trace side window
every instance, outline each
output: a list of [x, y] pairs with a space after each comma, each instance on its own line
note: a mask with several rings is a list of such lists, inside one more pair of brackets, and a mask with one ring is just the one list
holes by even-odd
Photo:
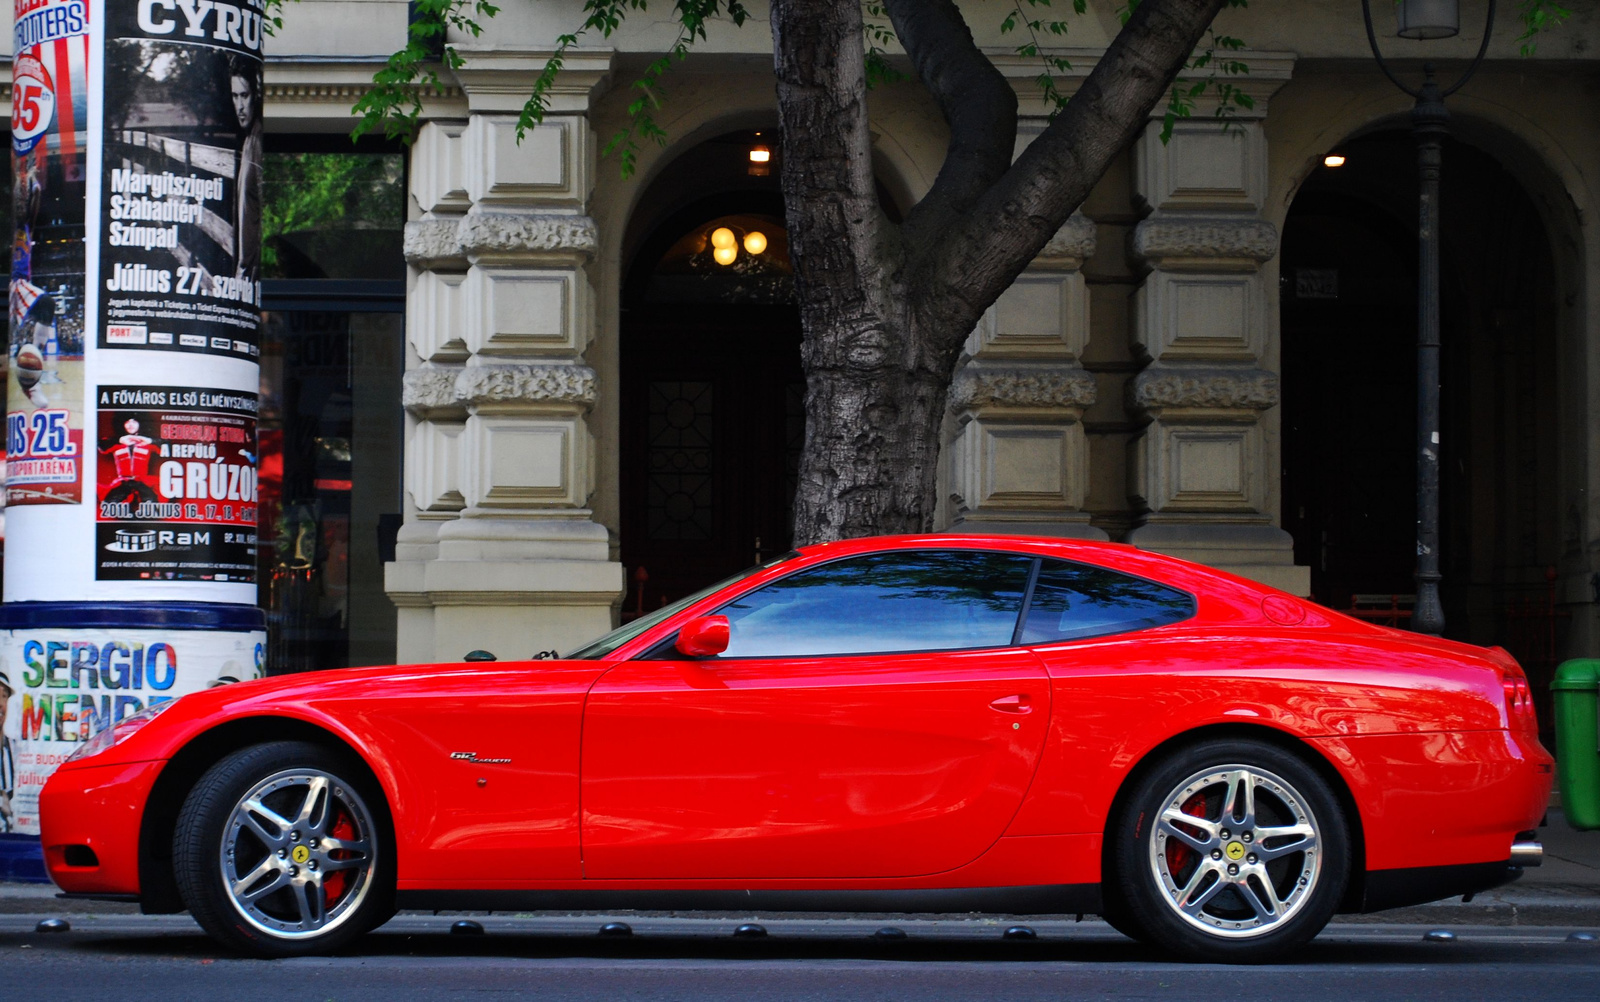
[[1197, 608], [1193, 596], [1161, 584], [1094, 566], [1049, 559], [1043, 561], [1020, 638], [1025, 645], [1122, 633], [1178, 622], [1193, 616]]
[[716, 611], [730, 619], [730, 644], [723, 657], [775, 657], [970, 649], [1011, 645], [1033, 559], [1024, 555], [955, 550], [951, 551], [898, 551], [843, 559], [798, 572], [742, 597]]

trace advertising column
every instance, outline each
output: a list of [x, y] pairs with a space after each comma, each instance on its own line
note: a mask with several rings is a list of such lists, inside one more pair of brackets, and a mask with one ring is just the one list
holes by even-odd
[[133, 712], [185, 692], [260, 674], [266, 637], [256, 589], [260, 200], [262, 148], [262, 9], [250, 0], [15, 0], [13, 91], [14, 233], [10, 290], [10, 374], [7, 381], [7, 541], [0, 632], [0, 719], [5, 737], [0, 774], [0, 879], [28, 875], [31, 862], [6, 851], [17, 836], [37, 835], [37, 793], [50, 772], [79, 744]]

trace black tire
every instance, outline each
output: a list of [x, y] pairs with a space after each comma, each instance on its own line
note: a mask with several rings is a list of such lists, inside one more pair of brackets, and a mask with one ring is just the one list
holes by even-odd
[[1149, 937], [1142, 929], [1136, 926], [1120, 892], [1108, 882], [1103, 888], [1103, 900], [1101, 918], [1116, 931], [1128, 938], [1141, 943], [1149, 943]]
[[[1206, 740], [1167, 756], [1138, 778], [1108, 830], [1110, 867], [1106, 899], [1116, 903], [1117, 927], [1186, 959], [1205, 962], [1260, 963], [1308, 943], [1327, 924], [1343, 896], [1351, 868], [1349, 828], [1338, 799], [1320, 774], [1298, 755], [1271, 743], [1247, 739]], [[1193, 823], [1161, 821], [1168, 810], [1197, 818]]]
[[[224, 757], [201, 777], [185, 800], [178, 817], [173, 842], [173, 869], [183, 902], [205, 931], [228, 947], [257, 957], [282, 957], [333, 952], [386, 921], [394, 914], [395, 858], [391, 822], [380, 791], [363, 764], [352, 755], [309, 742], [279, 741], [247, 747]], [[247, 797], [259, 807], [246, 809]]]

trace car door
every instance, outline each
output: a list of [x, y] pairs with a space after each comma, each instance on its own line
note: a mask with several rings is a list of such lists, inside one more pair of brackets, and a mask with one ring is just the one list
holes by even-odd
[[670, 649], [617, 665], [599, 679], [586, 701], [582, 756], [582, 836], [585, 878], [734, 879], [870, 878], [930, 874], [962, 866], [995, 843], [1015, 813], [1037, 765], [1049, 718], [1049, 680], [1036, 656], [1013, 644], [1021, 603], [1036, 561], [1030, 556], [967, 550], [902, 550], [855, 556], [805, 568], [732, 601], [718, 611], [731, 620], [730, 648], [716, 659], [690, 660]]
[[[1012, 830], [1014, 835], [1102, 830], [1108, 807], [1135, 756], [1128, 746], [1141, 735], [1169, 736], [1160, 719], [1190, 665], [1214, 665], [1216, 648], [1181, 632], [1164, 640], [1140, 632], [1183, 622], [1197, 614], [1196, 597], [1179, 589], [1118, 570], [1085, 563], [1042, 558], [1019, 636], [1040, 658], [1052, 680], [1052, 702], [1063, 709], [1054, 722], [1031, 796]], [[1179, 690], [1178, 699], [1207, 697], [1204, 679], [1198, 687]]]

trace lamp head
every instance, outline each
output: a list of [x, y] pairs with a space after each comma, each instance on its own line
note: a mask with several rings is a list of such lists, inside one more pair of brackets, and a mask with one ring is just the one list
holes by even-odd
[[1459, 0], [1398, 0], [1396, 7], [1399, 37], [1421, 40], [1454, 37], [1460, 31], [1460, 17]]

